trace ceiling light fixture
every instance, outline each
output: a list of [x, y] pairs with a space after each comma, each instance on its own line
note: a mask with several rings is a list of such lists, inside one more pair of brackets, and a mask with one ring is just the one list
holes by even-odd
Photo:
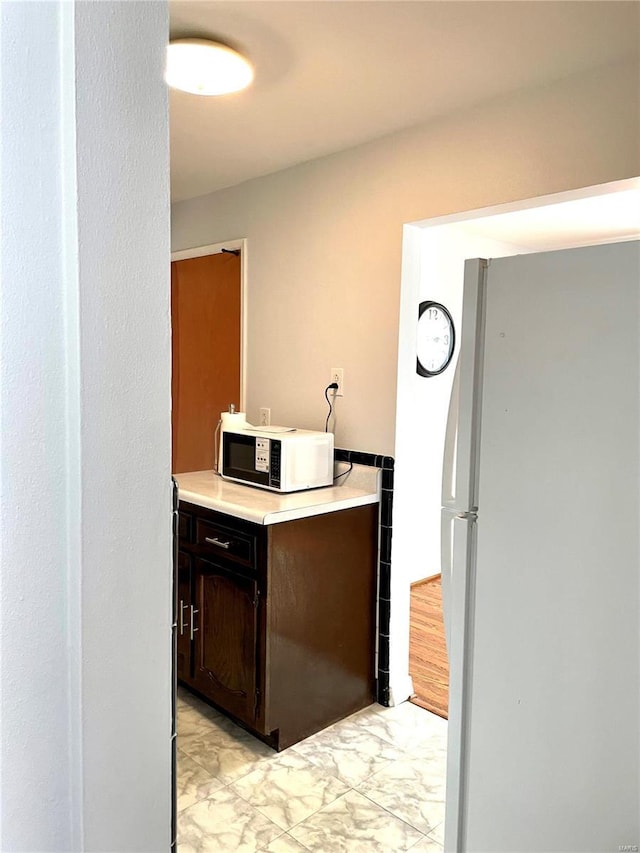
[[172, 40], [168, 46], [165, 79], [169, 86], [193, 94], [209, 96], [223, 95], [244, 89], [252, 82], [254, 74], [252, 65], [240, 53], [225, 45], [208, 39], [192, 38]]

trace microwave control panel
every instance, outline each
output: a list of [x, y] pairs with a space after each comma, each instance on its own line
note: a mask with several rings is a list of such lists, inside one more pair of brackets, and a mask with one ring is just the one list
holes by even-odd
[[276, 488], [280, 488], [281, 470], [281, 442], [278, 440], [273, 440], [266, 438], [256, 438], [255, 447], [255, 471], [269, 474], [269, 486]]
[[281, 444], [280, 440], [271, 440], [270, 459], [270, 486], [274, 488], [279, 488], [281, 484]]
[[262, 472], [269, 472], [270, 452], [270, 439], [262, 438], [256, 438], [255, 445], [255, 470]]

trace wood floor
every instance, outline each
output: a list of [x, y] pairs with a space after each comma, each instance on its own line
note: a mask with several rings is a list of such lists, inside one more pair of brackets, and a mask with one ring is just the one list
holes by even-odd
[[413, 682], [415, 696], [411, 698], [412, 702], [444, 718], [448, 718], [448, 696], [449, 674], [442, 609], [441, 580], [439, 575], [412, 585], [411, 590], [410, 631], [410, 672]]

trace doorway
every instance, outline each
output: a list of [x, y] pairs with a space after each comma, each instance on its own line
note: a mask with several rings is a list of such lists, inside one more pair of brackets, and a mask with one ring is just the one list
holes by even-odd
[[[394, 509], [401, 515], [394, 524], [394, 566], [410, 553], [413, 567], [419, 554], [424, 578], [440, 564], [440, 517], [441, 481], [446, 420], [454, 371], [424, 382], [415, 376], [415, 353], [416, 307], [422, 299], [433, 299], [447, 304], [459, 326], [462, 307], [462, 284], [465, 259], [477, 257], [499, 257], [637, 238], [640, 228], [637, 216], [639, 181], [628, 180], [404, 226], [403, 273], [401, 302], [397, 416], [396, 489]], [[451, 662], [447, 778], [446, 832], [448, 849], [457, 849], [460, 842], [460, 810], [464, 776], [462, 768], [465, 726], [465, 663], [468, 655], [465, 624], [454, 624]], [[392, 585], [391, 660], [391, 684], [397, 701], [406, 689], [405, 674], [408, 669], [411, 583], [417, 580], [406, 571], [403, 578], [397, 571]], [[415, 447], [427, 448], [417, 456]]]

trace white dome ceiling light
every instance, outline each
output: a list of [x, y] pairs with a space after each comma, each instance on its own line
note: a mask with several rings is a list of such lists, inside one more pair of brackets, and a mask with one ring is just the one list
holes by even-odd
[[172, 40], [168, 46], [165, 79], [169, 86], [193, 94], [208, 96], [224, 95], [244, 89], [252, 82], [254, 75], [253, 67], [241, 54], [224, 44], [207, 39], [193, 38]]

